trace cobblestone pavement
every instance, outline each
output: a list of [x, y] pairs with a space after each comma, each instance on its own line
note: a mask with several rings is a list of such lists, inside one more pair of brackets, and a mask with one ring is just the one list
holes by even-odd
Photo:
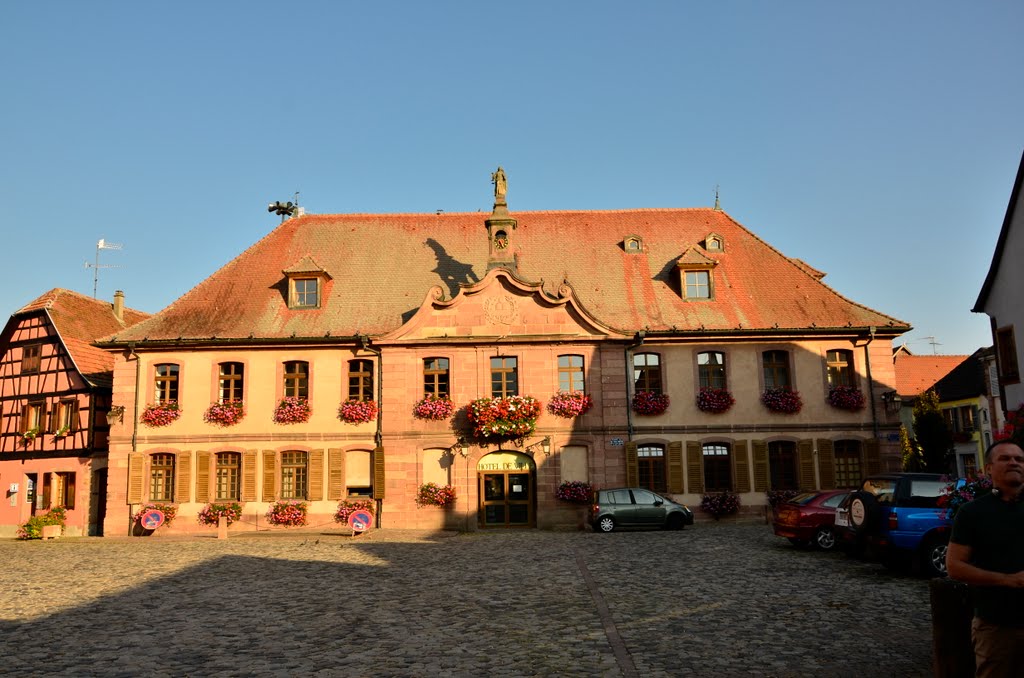
[[227, 676], [919, 676], [930, 675], [930, 618], [927, 581], [834, 554], [795, 549], [764, 525], [700, 523], [681, 532], [580, 533], [518, 532], [453, 534], [380, 530], [358, 537], [321, 533], [182, 538], [62, 539], [50, 542], [0, 541], [0, 675]]

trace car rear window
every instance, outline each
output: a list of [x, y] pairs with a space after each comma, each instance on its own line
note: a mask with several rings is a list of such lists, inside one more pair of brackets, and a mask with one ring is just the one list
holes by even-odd
[[844, 493], [842, 494], [838, 494], [830, 497], [821, 503], [823, 507], [833, 508], [837, 508], [848, 495]]
[[800, 505], [804, 505], [808, 503], [817, 497], [818, 493], [807, 492], [799, 494], [790, 499], [787, 503], [790, 503]]

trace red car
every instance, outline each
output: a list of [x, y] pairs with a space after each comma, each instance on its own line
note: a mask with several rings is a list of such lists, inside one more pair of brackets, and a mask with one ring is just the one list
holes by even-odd
[[795, 545], [802, 546], [810, 543], [822, 550], [830, 550], [836, 546], [835, 519], [835, 509], [849, 493], [849, 490], [824, 490], [799, 494], [776, 508], [773, 521], [774, 533], [778, 536], [787, 538]]

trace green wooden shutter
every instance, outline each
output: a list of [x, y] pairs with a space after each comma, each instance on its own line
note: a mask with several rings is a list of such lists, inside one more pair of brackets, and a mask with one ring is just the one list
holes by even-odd
[[668, 451], [668, 493], [679, 494], [684, 492], [684, 474], [683, 451], [683, 444], [681, 441], [669, 442]]
[[257, 497], [256, 487], [257, 483], [256, 478], [256, 470], [257, 450], [244, 450], [243, 457], [241, 501], [245, 502], [256, 501]]
[[191, 453], [188, 451], [182, 451], [177, 456], [175, 472], [176, 474], [176, 485], [175, 498], [178, 503], [187, 503], [191, 501]]
[[328, 499], [333, 500], [340, 500], [344, 496], [345, 486], [345, 452], [341, 449], [328, 449], [328, 456], [329, 469], [328, 474]]
[[703, 455], [701, 443], [689, 440], [686, 444], [686, 468], [688, 491], [691, 494], [700, 494], [704, 492], [703, 459]]
[[274, 501], [276, 497], [275, 490], [276, 472], [276, 452], [273, 450], [264, 450], [262, 455], [263, 457], [263, 478], [262, 501]]
[[767, 443], [763, 440], [753, 440], [752, 446], [754, 465], [754, 491], [761, 492], [767, 492], [769, 484], [769, 472]]
[[865, 441], [864, 445], [866, 468], [866, 475], [873, 475], [881, 472], [881, 468], [880, 445], [877, 439], [873, 438]]
[[[324, 458], [324, 449], [316, 449], [309, 452], [308, 461], [308, 499], [311, 501], [318, 501], [323, 500]], [[383, 468], [380, 473], [383, 475]]]
[[627, 442], [625, 446], [626, 482], [627, 486], [634, 487], [639, 484], [639, 479], [637, 455], [637, 444], [633, 442]]
[[197, 502], [202, 503], [208, 503], [210, 500], [210, 489], [211, 467], [213, 460], [211, 453], [203, 451], [196, 451], [196, 490], [195, 497]]
[[818, 457], [819, 471], [821, 478], [821, 489], [835, 489], [835, 463], [834, 450], [832, 440], [828, 439], [818, 439], [816, 443], [818, 451]]
[[812, 490], [817, 489], [817, 484], [815, 475], [814, 454], [814, 444], [812, 439], [799, 440], [797, 444], [798, 468], [798, 488], [802, 490]]
[[737, 493], [751, 492], [751, 483], [750, 464], [748, 450], [748, 445], [746, 440], [742, 440], [734, 443], [732, 453], [734, 488]]
[[144, 470], [145, 455], [141, 453], [130, 453], [128, 456], [128, 479], [127, 498], [126, 503], [131, 504], [140, 504], [143, 500]]
[[383, 447], [376, 447], [373, 452], [373, 482], [372, 495], [373, 499], [385, 499], [385, 455]]

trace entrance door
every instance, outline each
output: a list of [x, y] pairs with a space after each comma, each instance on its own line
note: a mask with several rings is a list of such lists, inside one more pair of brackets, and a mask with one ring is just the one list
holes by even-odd
[[534, 527], [533, 492], [533, 481], [532, 472], [489, 472], [480, 474], [480, 491], [481, 503], [480, 508], [481, 526], [486, 528], [509, 527]]

